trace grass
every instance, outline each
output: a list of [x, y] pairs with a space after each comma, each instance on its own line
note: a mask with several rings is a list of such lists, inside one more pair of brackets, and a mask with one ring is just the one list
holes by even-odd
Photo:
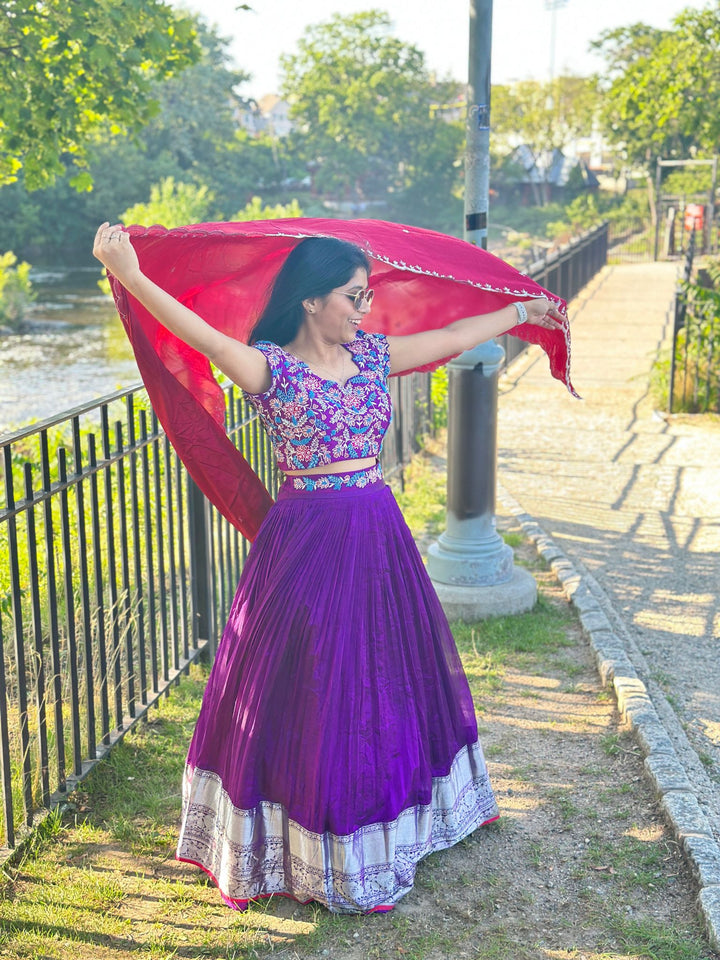
[[[649, 805], [639, 758], [628, 748], [612, 704], [600, 691], [584, 663], [575, 618], [548, 585], [552, 575], [539, 572], [541, 599], [533, 613], [453, 627], [481, 719], [487, 754], [504, 813], [498, 822], [420, 863], [414, 889], [394, 914], [364, 918], [332, 915], [318, 906], [301, 907], [281, 898], [255, 905], [244, 915], [227, 910], [203, 874], [173, 861], [183, 763], [208, 672], [198, 664], [91, 774], [61, 814], [47, 818], [24, 850], [6, 865], [0, 891], [0, 954], [10, 960], [52, 958], [59, 960], [176, 960], [276, 958], [280, 960], [388, 960], [713, 960], [693, 913], [693, 895], [679, 857]], [[407, 486], [416, 493], [416, 532], [436, 522], [435, 481], [420, 480]], [[582, 723], [582, 707], [604, 722], [590, 729]], [[578, 740], [573, 767], [563, 750]], [[660, 909], [669, 890], [674, 897], [664, 915]]]

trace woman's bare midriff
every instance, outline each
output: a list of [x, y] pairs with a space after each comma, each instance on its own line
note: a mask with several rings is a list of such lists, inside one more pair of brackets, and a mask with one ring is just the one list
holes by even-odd
[[377, 457], [369, 457], [365, 458], [341, 461], [301, 470], [284, 470], [283, 473], [287, 476], [294, 476], [343, 473], [352, 472], [374, 466], [377, 462]]

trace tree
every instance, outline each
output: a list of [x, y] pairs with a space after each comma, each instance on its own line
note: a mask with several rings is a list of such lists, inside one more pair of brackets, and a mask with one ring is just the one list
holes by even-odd
[[[329, 21], [308, 28], [299, 43], [298, 53], [281, 58], [283, 92], [291, 104], [291, 114], [298, 127], [292, 143], [313, 167], [316, 189], [336, 199], [358, 202], [381, 201], [403, 205], [402, 197], [412, 190], [441, 208], [452, 194], [447, 182], [457, 182], [459, 175], [457, 161], [463, 137], [463, 126], [451, 123], [431, 110], [433, 104], [446, 103], [453, 92], [450, 84], [432, 84], [421, 50], [392, 36], [387, 14], [373, 10], [346, 16], [336, 15]], [[436, 176], [438, 167], [450, 172], [439, 182]]]
[[550, 172], [550, 160], [555, 150], [562, 150], [579, 137], [590, 136], [595, 127], [599, 103], [595, 79], [571, 75], [557, 77], [552, 83], [524, 81], [506, 85], [492, 85], [492, 119], [495, 151], [507, 158], [518, 146], [523, 145], [529, 149], [540, 174]]
[[139, 224], [147, 227], [159, 224], [169, 228], [195, 223], [208, 221], [211, 217], [211, 211], [214, 198], [205, 186], [198, 187], [193, 184], [178, 183], [170, 176], [151, 188], [149, 201], [135, 204], [123, 212], [121, 219], [125, 224]]
[[708, 153], [716, 152], [720, 143], [720, 0], [701, 10], [688, 8], [675, 17], [672, 30], [660, 31], [642, 24], [603, 33], [593, 45], [605, 58], [608, 66], [602, 85], [603, 99], [602, 120], [607, 139], [621, 147], [627, 161], [650, 168], [657, 157], [685, 157], [693, 150]]
[[[216, 197], [209, 216], [228, 219], [255, 194], [271, 192], [274, 200], [283, 200], [281, 182], [296, 171], [281, 142], [274, 144], [266, 137], [254, 138], [238, 128], [235, 113], [240, 98], [235, 90], [247, 77], [229, 64], [228, 41], [217, 36], [200, 18], [193, 21], [197, 42], [202, 48], [202, 59], [168, 79], [153, 81], [151, 92], [160, 109], [135, 136], [99, 134], [88, 150], [87, 168], [93, 180], [93, 190], [78, 194], [68, 183], [78, 171], [73, 166], [50, 187], [29, 193], [19, 181], [0, 188], [0, 215], [4, 243], [36, 264], [92, 260], [89, 249], [99, 221], [118, 220], [131, 205], [149, 199], [152, 187], [167, 178], [206, 189]], [[49, 219], [54, 225], [50, 235], [44, 227]]]
[[160, 0], [101, 0], [91, 4], [74, 0], [5, 0], [0, 11], [0, 186], [22, 178], [29, 190], [49, 185], [72, 163], [77, 170], [72, 185], [78, 189], [88, 189], [92, 180], [86, 169], [88, 149], [98, 134], [109, 128], [116, 132], [139, 129], [158, 110], [152, 95], [154, 81], [171, 76], [199, 58], [192, 21]]

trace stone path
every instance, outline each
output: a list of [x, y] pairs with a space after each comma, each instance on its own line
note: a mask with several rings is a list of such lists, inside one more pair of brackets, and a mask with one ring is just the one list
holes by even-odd
[[[611, 650], [626, 658], [666, 732], [681, 767], [665, 785], [677, 801], [680, 781], [697, 808], [696, 826], [715, 839], [703, 853], [706, 868], [699, 881], [711, 890], [720, 937], [720, 698], [720, 422], [696, 424], [690, 417], [669, 417], [657, 411], [650, 393], [651, 367], [670, 334], [672, 302], [678, 266], [669, 262], [607, 266], [570, 306], [573, 341], [573, 383], [584, 399], [578, 402], [548, 375], [546, 357], [533, 347], [501, 380], [498, 429], [498, 477], [500, 488], [518, 504], [529, 530], [537, 523], [542, 544], [553, 543], [580, 574], [589, 605], [602, 616], [594, 625], [611, 636]], [[674, 824], [680, 830], [694, 826], [692, 820]]]

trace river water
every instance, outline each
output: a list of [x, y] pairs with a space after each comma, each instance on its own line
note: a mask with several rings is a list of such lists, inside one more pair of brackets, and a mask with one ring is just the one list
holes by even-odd
[[126, 336], [111, 299], [102, 294], [97, 285], [100, 275], [99, 266], [82, 269], [35, 270], [30, 275], [38, 296], [22, 333], [0, 335], [0, 436], [35, 420], [41, 420], [139, 381], [140, 377]]

